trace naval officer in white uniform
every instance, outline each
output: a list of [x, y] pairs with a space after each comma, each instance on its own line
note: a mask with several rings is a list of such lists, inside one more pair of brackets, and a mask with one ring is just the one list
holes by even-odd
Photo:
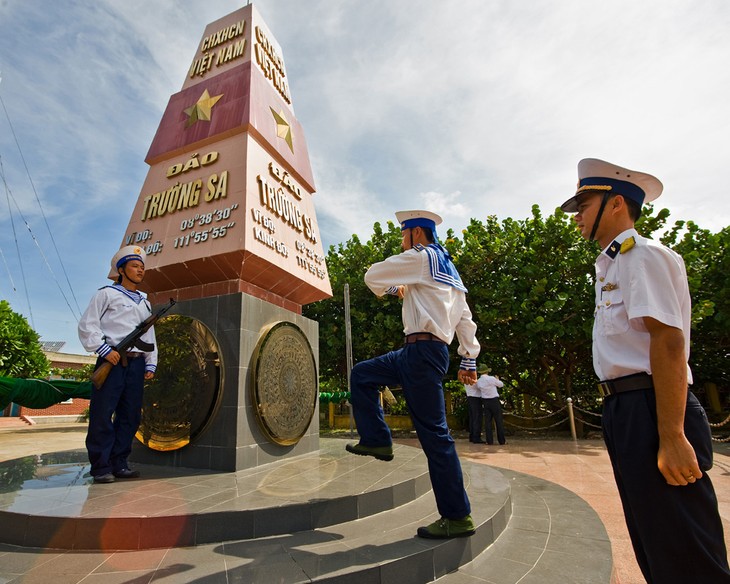
[[562, 210], [572, 213], [584, 239], [597, 241], [603, 250], [596, 260], [595, 317], [593, 332], [593, 363], [604, 399], [602, 422], [605, 442], [610, 456], [635, 554], [644, 576], [649, 584], [730, 583], [723, 530], [714, 489], [707, 472], [712, 467], [712, 445], [709, 425], [703, 408], [688, 387], [692, 382], [689, 360], [691, 305], [684, 262], [679, 255], [655, 241], [644, 238], [634, 228], [643, 203], [655, 200], [662, 192], [662, 185], [656, 177], [595, 159], [583, 159], [578, 166], [579, 183], [576, 194], [562, 205]]

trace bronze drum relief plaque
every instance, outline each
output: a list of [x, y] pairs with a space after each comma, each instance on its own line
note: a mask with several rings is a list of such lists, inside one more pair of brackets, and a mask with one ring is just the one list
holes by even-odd
[[218, 343], [213, 334], [203, 323], [194, 318], [181, 315], [173, 315], [162, 318], [154, 327], [159, 354], [157, 368], [154, 378], [145, 384], [141, 424], [136, 435], [137, 439], [150, 448], [161, 451], [177, 450], [187, 445], [206, 429], [214, 416], [221, 400], [223, 384], [223, 370]]
[[264, 433], [272, 442], [286, 446], [296, 444], [307, 431], [315, 411], [317, 396], [317, 371], [313, 352], [306, 337], [299, 327], [289, 322], [278, 322], [266, 328], [261, 335], [252, 359], [252, 400], [259, 424]]

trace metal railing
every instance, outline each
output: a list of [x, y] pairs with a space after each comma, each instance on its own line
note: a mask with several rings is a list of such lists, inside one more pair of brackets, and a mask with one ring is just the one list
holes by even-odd
[[[574, 405], [572, 398], [567, 398], [567, 405], [554, 412], [551, 412], [543, 416], [528, 416], [530, 417], [519, 416], [513, 413], [509, 413], [510, 418], [514, 418], [533, 421], [546, 419], [558, 415], [562, 412], [567, 410], [567, 416], [562, 418], [550, 425], [537, 427], [522, 426], [509, 420], [505, 419], [505, 423], [518, 429], [532, 431], [539, 431], [552, 429], [563, 424], [567, 421], [569, 423], [573, 440], [577, 440], [576, 427], [576, 420], [584, 425], [598, 430], [602, 430], [600, 423], [602, 415], [598, 413], [591, 412]], [[730, 424], [730, 415], [721, 422], [709, 424], [711, 428], [720, 428], [726, 425]], [[720, 443], [725, 443], [730, 442], [730, 436], [723, 438], [712, 436], [712, 441]], [[584, 416], [593, 416], [598, 418], [597, 424], [589, 422], [583, 417], [579, 416], [576, 412], [578, 412]]]
[[[534, 432], [553, 429], [568, 422], [573, 440], [577, 440], [576, 421], [586, 426], [598, 430], [602, 430], [601, 422], [602, 414], [589, 411], [574, 404], [572, 398], [567, 398], [567, 405], [553, 412], [538, 416], [520, 416], [512, 412], [505, 411], [504, 423], [516, 429]], [[321, 392], [319, 398], [321, 403], [340, 403], [349, 399], [349, 392]], [[511, 419], [525, 420], [532, 422], [557, 416], [562, 412], [567, 412], [567, 414], [552, 424], [538, 427], [516, 424]], [[709, 424], [711, 428], [720, 428], [730, 424], [730, 414], [722, 422]], [[711, 437], [714, 442], [723, 443], [730, 442], [730, 435], [724, 438]], [[589, 422], [586, 418], [588, 415], [597, 418], [596, 423]]]
[[596, 416], [600, 419], [601, 415], [578, 407], [573, 404], [572, 398], [567, 398], [567, 405], [554, 412], [551, 412], [543, 416], [519, 416], [513, 413], [509, 413], [510, 418], [514, 418], [533, 421], [538, 420], [543, 420], [558, 415], [562, 412], [566, 411], [568, 415], [547, 426], [534, 427], [522, 426], [511, 421], [506, 418], [504, 423], [521, 430], [536, 431], [548, 430], [564, 424], [567, 420], [569, 424], [573, 440], [577, 440], [576, 421], [586, 426], [601, 430], [601, 426], [590, 422], [575, 413], [579, 412], [585, 416]]
[[[730, 415], [721, 422], [717, 423], [711, 423], [709, 424], [711, 428], [718, 428], [722, 427], [726, 425], [730, 422]], [[713, 435], [712, 440], [721, 443], [725, 443], [730, 442], [730, 436], [723, 438], [715, 438]]]

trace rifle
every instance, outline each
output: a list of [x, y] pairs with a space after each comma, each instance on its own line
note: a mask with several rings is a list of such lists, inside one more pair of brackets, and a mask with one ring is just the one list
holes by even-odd
[[[137, 348], [145, 352], [149, 352], [154, 350], [154, 344], [141, 341], [140, 337], [150, 329], [176, 302], [171, 298], [169, 303], [161, 308], [158, 312], [152, 315], [137, 325], [133, 331], [112, 349], [117, 351], [120, 355], [123, 368], [127, 366], [127, 351], [132, 348]], [[110, 361], [103, 360], [101, 364], [97, 367], [91, 376], [91, 381], [95, 389], [100, 389], [114, 366]]]

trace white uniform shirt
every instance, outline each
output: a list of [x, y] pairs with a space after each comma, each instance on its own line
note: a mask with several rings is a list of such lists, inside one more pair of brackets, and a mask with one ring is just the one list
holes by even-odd
[[[78, 325], [79, 339], [85, 350], [96, 353], [103, 358], [138, 325], [153, 313], [144, 293], [128, 291], [120, 285], [115, 284], [99, 289], [92, 298]], [[154, 351], [145, 353], [146, 371], [156, 371], [158, 350], [153, 327], [141, 336], [142, 341], [156, 345]], [[131, 351], [139, 351], [134, 347]]]
[[[650, 336], [643, 322], [643, 317], [651, 317], [667, 325], [682, 330], [684, 335], [686, 359], [689, 358], [691, 303], [685, 267], [682, 257], [657, 242], [641, 237], [633, 228], [620, 234], [615, 240], [619, 245], [633, 235], [636, 244], [623, 253], [616, 253], [613, 259], [604, 250], [596, 260], [596, 303], [593, 333], [593, 357], [595, 373], [602, 381], [642, 372], [652, 374], [649, 356]], [[692, 383], [691, 372], [687, 364], [688, 382]]]
[[405, 334], [429, 332], [450, 345], [456, 333], [459, 342], [458, 355], [473, 362], [479, 354], [480, 346], [475, 336], [477, 328], [467, 303], [465, 293], [449, 285], [438, 282], [431, 276], [428, 253], [414, 248], [372, 265], [365, 275], [365, 284], [378, 296], [394, 292], [393, 288], [402, 285], [406, 286], [403, 302], [402, 315]]
[[481, 397], [481, 393], [479, 388], [478, 388], [477, 384], [472, 384], [474, 385], [465, 385], [466, 395], [469, 397]]
[[483, 374], [478, 378], [476, 385], [480, 392], [480, 397], [485, 399], [498, 398], [499, 396], [497, 389], [503, 387], [503, 382], [494, 376]]

